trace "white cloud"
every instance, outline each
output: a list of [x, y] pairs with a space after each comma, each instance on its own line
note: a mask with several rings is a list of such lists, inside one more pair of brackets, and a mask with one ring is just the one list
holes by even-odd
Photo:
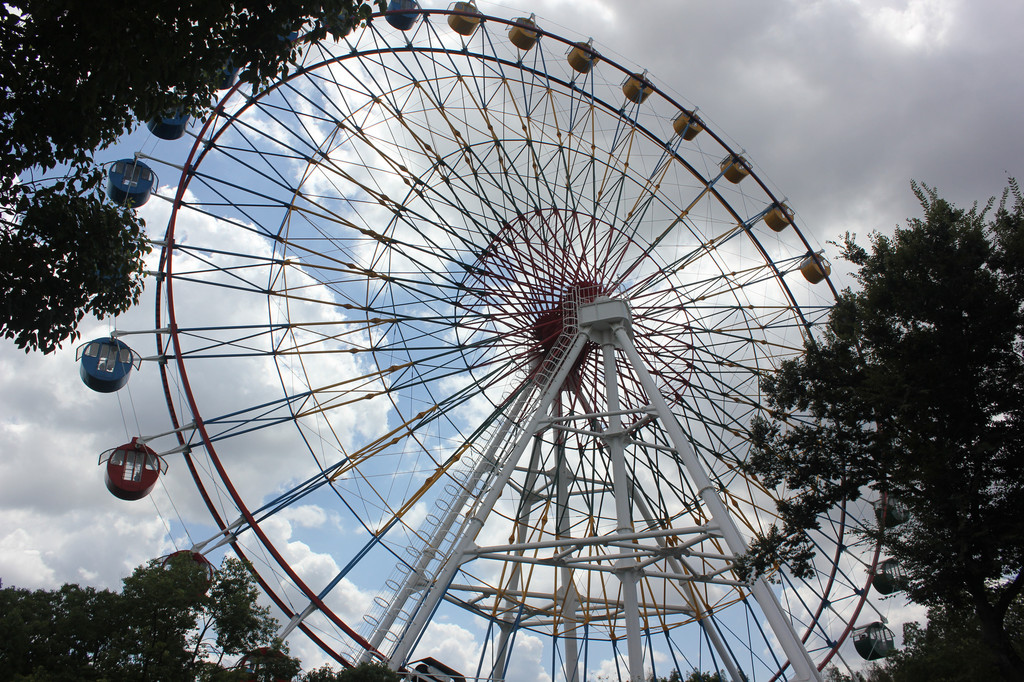
[[957, 21], [956, 11], [961, 4], [960, 0], [908, 0], [907, 2], [863, 3], [862, 8], [873, 27], [891, 40], [909, 48], [924, 48], [930, 50], [940, 49], [946, 42]]
[[280, 516], [288, 520], [297, 525], [309, 528], [322, 527], [327, 520], [327, 514], [321, 507], [314, 505], [301, 505], [285, 509]]

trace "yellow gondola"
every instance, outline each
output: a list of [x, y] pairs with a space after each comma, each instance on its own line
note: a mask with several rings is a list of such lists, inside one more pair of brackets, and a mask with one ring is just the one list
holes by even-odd
[[653, 89], [642, 74], [635, 73], [628, 76], [622, 85], [622, 90], [627, 99], [638, 104], [644, 102], [651, 93]]
[[698, 120], [694, 112], [687, 111], [683, 109], [673, 122], [673, 128], [676, 134], [682, 136], [684, 140], [689, 141], [695, 138], [704, 128]]
[[831, 272], [830, 263], [821, 252], [809, 254], [801, 263], [800, 270], [805, 279], [812, 284], [816, 284], [824, 280]]
[[720, 168], [728, 181], [735, 184], [740, 182], [749, 175], [750, 170], [745, 159], [739, 155], [731, 154], [720, 161]]
[[473, 2], [460, 1], [452, 3], [449, 9], [464, 14], [452, 14], [448, 15], [448, 22], [450, 27], [457, 33], [467, 37], [473, 34], [481, 22], [482, 16]]
[[508, 34], [510, 40], [515, 46], [521, 50], [526, 51], [530, 50], [536, 43], [539, 36], [536, 30], [535, 14], [527, 18], [516, 18]]
[[591, 43], [577, 42], [572, 47], [567, 54], [567, 58], [571, 68], [577, 72], [583, 74], [588, 73], [599, 60], [599, 55], [592, 48]]
[[783, 203], [775, 203], [772, 207], [764, 216], [765, 223], [774, 231], [779, 232], [783, 231], [786, 227], [792, 223], [793, 213], [791, 209]]

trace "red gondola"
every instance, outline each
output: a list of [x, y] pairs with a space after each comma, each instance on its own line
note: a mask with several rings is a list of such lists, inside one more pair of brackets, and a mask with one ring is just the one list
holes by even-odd
[[166, 472], [167, 466], [163, 459], [153, 450], [143, 443], [136, 436], [131, 442], [107, 451], [100, 455], [99, 464], [106, 464], [105, 481], [108, 490], [118, 498], [126, 500], [138, 500], [149, 494], [155, 485], [161, 473]]
[[178, 562], [192, 562], [202, 570], [202, 592], [205, 593], [212, 585], [216, 569], [213, 565], [202, 553], [190, 550], [179, 550], [161, 558], [161, 566], [168, 568], [174, 565]]

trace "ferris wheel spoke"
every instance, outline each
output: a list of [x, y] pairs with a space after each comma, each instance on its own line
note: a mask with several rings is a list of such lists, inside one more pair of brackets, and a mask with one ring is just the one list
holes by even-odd
[[[421, 141], [417, 133], [404, 123], [407, 117], [399, 119], [429, 155], [437, 161], [432, 165], [440, 170], [449, 166], [440, 153], [443, 147], [459, 149], [457, 153], [467, 161], [471, 171], [478, 170], [483, 166], [476, 162], [476, 153], [471, 149], [465, 147], [458, 139], [464, 134], [443, 109], [439, 112], [439, 118], [445, 122], [451, 135], [441, 140], [437, 139], [438, 127], [431, 127], [426, 131], [432, 136], [433, 146]], [[466, 210], [466, 205], [458, 195], [442, 194], [439, 187], [428, 186], [430, 198], [437, 199], [457, 209]], [[473, 176], [477, 183], [476, 187], [464, 185], [466, 196], [482, 196], [484, 178], [474, 173]], [[506, 192], [502, 183], [493, 176], [488, 174], [488, 182], [504, 194], [506, 200], [514, 200], [513, 195]], [[461, 175], [452, 176], [441, 171], [441, 178], [446, 186], [453, 189], [452, 181], [465, 182]], [[416, 89], [422, 90], [424, 85], [418, 80], [411, 81]], [[428, 98], [427, 102], [434, 106], [440, 106], [438, 99]], [[481, 218], [494, 217], [485, 215]], [[482, 220], [477, 226], [482, 227]], [[483, 207], [490, 207], [490, 203]], [[491, 206], [491, 211], [496, 210]]]
[[[260, 213], [270, 210], [287, 209], [288, 202], [262, 192], [253, 192], [235, 183], [224, 181], [214, 181], [208, 176], [200, 176], [195, 179], [216, 194], [222, 201], [204, 201], [202, 208], [194, 204], [196, 214], [204, 214], [216, 220], [230, 222], [240, 226], [246, 231], [255, 233], [269, 239], [273, 239], [273, 230], [265, 225]], [[232, 209], [240, 218], [233, 218], [220, 215], [214, 210], [219, 207]], [[225, 193], [235, 191], [247, 195], [244, 200], [240, 197], [233, 201], [229, 199]]]
[[[427, 199], [427, 192], [436, 201], [461, 211], [469, 218], [473, 215], [466, 205], [458, 200], [454, 201], [434, 190], [399, 161], [391, 161], [383, 147], [370, 137], [365, 129], [359, 129], [355, 133], [376, 156], [385, 160], [387, 168], [374, 169], [380, 171], [390, 171], [404, 180], [421, 199]], [[328, 157], [321, 165], [332, 174], [354, 183], [369, 194], [375, 194], [375, 190], [356, 180]], [[463, 245], [470, 246], [472, 242], [454, 231], [446, 230], [447, 225], [433, 203], [428, 201], [425, 206], [434, 211], [437, 220], [429, 226], [446, 232], [449, 236], [460, 241]], [[407, 214], [409, 208], [384, 195], [377, 195], [377, 201], [385, 205], [391, 203], [397, 208], [401, 208], [399, 215]], [[418, 223], [404, 218], [403, 222], [407, 223], [414, 230], [418, 228]], [[423, 149], [407, 148], [411, 152], [422, 153]], [[478, 226], [483, 224], [479, 218], [472, 221]], [[422, 219], [427, 216], [413, 213], [414, 217]], [[383, 139], [382, 143], [392, 144]], [[414, 136], [416, 132], [409, 130]], [[427, 146], [420, 142], [421, 147]], [[421, 249], [425, 246], [415, 246]], [[371, 170], [367, 164], [367, 171]]]
[[[355, 474], [360, 475], [360, 467], [373, 457], [381, 455], [406, 439], [417, 439], [417, 434], [429, 422], [443, 417], [445, 410], [444, 406], [436, 405], [419, 413], [416, 417], [340, 460], [332, 465], [323, 467], [321, 472], [279, 495], [252, 513], [257, 520], [265, 519], [287, 508], [321, 487], [335, 482], [343, 477]], [[398, 508], [392, 508], [387, 497], [373, 491], [373, 496], [384, 509], [389, 509], [389, 516], [376, 527], [366, 527], [377, 536], [381, 537], [409, 511], [465, 454], [473, 440], [469, 440], [460, 447], [453, 449], [452, 453], [446, 460], [433, 462], [433, 472], [426, 482]], [[310, 396], [296, 395], [290, 400], [259, 406], [264, 412], [257, 414], [234, 413], [206, 420], [206, 427], [217, 426], [225, 427], [224, 431], [211, 435], [210, 442], [216, 442], [273, 425], [281, 417], [273, 415], [282, 409], [282, 403], [300, 403]], [[491, 420], [487, 420], [479, 429], [490, 428]], [[244, 431], [238, 427], [242, 424], [248, 425]], [[453, 401], [458, 402], [459, 398], [454, 396]]]
[[[481, 116], [495, 147], [502, 159], [500, 166], [509, 180], [513, 180], [524, 190], [526, 206], [518, 209], [520, 214], [528, 210], [541, 210], [553, 204], [559, 192], [557, 186], [547, 179], [541, 158], [536, 149], [536, 143], [551, 143], [546, 134], [536, 135], [537, 130], [544, 134], [543, 119], [533, 117], [532, 103], [529, 98], [524, 98], [523, 90], [528, 92], [526, 80], [508, 76], [509, 63], [498, 60], [496, 64], [496, 74], [492, 77], [486, 78], [483, 82], [496, 81], [493, 93], [487, 106], [474, 98], [475, 115]], [[503, 140], [494, 133], [495, 128], [502, 128], [522, 131], [525, 143], [517, 152], [507, 150]], [[492, 120], [490, 109], [498, 109], [503, 115], [502, 120]], [[521, 169], [531, 169], [531, 173], [524, 173]], [[481, 79], [476, 79], [478, 87]], [[528, 159], [524, 164], [521, 158]]]
[[[405, 367], [395, 366], [369, 374], [294, 394], [225, 414], [204, 419], [203, 423], [209, 432], [209, 441], [213, 443], [247, 434], [300, 418], [341, 408], [361, 400], [386, 395], [378, 386], [381, 377], [389, 373], [400, 373]], [[430, 413], [443, 407], [442, 412], [470, 398], [478, 390], [478, 386], [470, 386], [448, 397], [445, 404], [433, 406], [420, 414]], [[494, 376], [501, 375], [501, 369], [493, 371]]]

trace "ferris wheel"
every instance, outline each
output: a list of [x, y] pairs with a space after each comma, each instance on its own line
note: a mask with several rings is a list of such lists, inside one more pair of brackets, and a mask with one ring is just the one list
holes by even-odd
[[[186, 464], [217, 526], [195, 550], [229, 543], [250, 562], [261, 586], [286, 616], [285, 636], [300, 630], [343, 664], [376, 659], [432, 679], [517, 680], [527, 659], [553, 680], [635, 679], [712, 669], [733, 680], [810, 679], [836, 655], [863, 607], [878, 551], [861, 533], [875, 518], [855, 500], [819, 520], [817, 573], [800, 579], [781, 569], [769, 581], [739, 582], [732, 559], [775, 520], [775, 502], [788, 492], [769, 489], [742, 473], [750, 419], [763, 411], [758, 380], [801, 352], [835, 299], [827, 262], [800, 230], [793, 212], [706, 120], [658, 87], [653, 76], [603, 57], [592, 42], [552, 34], [534, 17], [486, 17], [465, 1], [439, 11], [396, 3], [340, 43], [310, 43], [297, 69], [255, 96], [232, 89], [201, 128], [181, 172], [158, 271], [157, 348], [176, 446], [144, 453], [158, 473], [172, 450]], [[437, 643], [455, 631], [468, 637], [458, 660], [445, 659]]]

